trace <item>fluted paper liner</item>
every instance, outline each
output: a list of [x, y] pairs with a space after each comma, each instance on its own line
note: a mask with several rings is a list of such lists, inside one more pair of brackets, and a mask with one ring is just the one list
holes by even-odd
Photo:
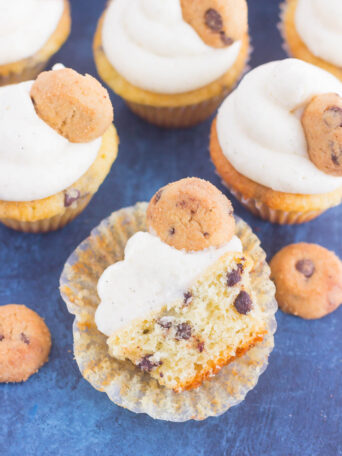
[[146, 231], [146, 213], [147, 203], [138, 203], [133, 207], [125, 208], [113, 213], [94, 229], [89, 237], [81, 243], [68, 259], [60, 279], [60, 290], [69, 312], [75, 315], [73, 327], [74, 345], [74, 354], [82, 375], [97, 390], [105, 392], [113, 403], [137, 413], [146, 413], [153, 418], [178, 422], [190, 420], [202, 420], [210, 416], [218, 416], [244, 399], [246, 395], [256, 384], [259, 377], [267, 367], [268, 357], [274, 346], [274, 334], [276, 327], [275, 313], [278, 307], [274, 298], [275, 288], [269, 277], [269, 268], [259, 241], [245, 222], [237, 218], [236, 233], [242, 242], [244, 252], [249, 254], [255, 262], [251, 275], [252, 285], [267, 324], [268, 332], [263, 342], [258, 344], [244, 355], [225, 367], [214, 377], [206, 381], [198, 389], [177, 393], [159, 385], [157, 381], [141, 371], [130, 362], [117, 360], [109, 355], [106, 342], [107, 337], [98, 331], [94, 319], [95, 311], [100, 302], [97, 293], [97, 282], [104, 269], [115, 262], [123, 259], [125, 246], [129, 238], [138, 231]]

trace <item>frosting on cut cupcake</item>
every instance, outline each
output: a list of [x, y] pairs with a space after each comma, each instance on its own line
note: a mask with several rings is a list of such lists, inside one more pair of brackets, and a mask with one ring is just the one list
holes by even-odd
[[296, 59], [286, 59], [260, 66], [247, 74], [238, 87], [224, 102], [219, 110], [217, 118], [217, 132], [220, 145], [225, 156], [237, 171], [254, 181], [280, 192], [304, 194], [318, 194], [333, 191], [342, 186], [342, 178], [326, 174], [315, 166], [309, 158], [305, 136], [301, 121], [302, 110], [316, 94], [335, 93], [342, 95], [342, 83], [329, 73], [317, 67]]
[[11, 63], [31, 56], [41, 49], [57, 27], [64, 10], [64, 4], [63, 0], [0, 0], [0, 65]]
[[296, 28], [303, 41], [312, 53], [316, 56], [337, 66], [342, 67], [342, 0], [298, 0], [295, 18]]
[[30, 97], [30, 91], [34, 81], [28, 81], [21, 83], [0, 88], [0, 199], [6, 201], [30, 201], [47, 197], [62, 191], [78, 180], [89, 168], [95, 160], [101, 144], [101, 138], [87, 143], [72, 143], [55, 131], [37, 115]]
[[152, 311], [158, 310], [164, 305], [171, 304], [178, 300], [192, 299], [185, 294], [202, 273], [227, 252], [242, 252], [242, 243], [235, 235], [228, 243], [219, 248], [211, 248], [195, 252], [187, 252], [183, 250], [178, 250], [161, 241], [157, 236], [146, 232], [138, 232], [128, 240], [125, 250], [125, 259], [110, 266], [103, 272], [98, 283], [98, 292], [101, 302], [97, 309], [95, 316], [96, 325], [101, 332], [108, 336], [135, 319], [146, 316]]
[[112, 0], [105, 13], [102, 32], [102, 41], [105, 54], [115, 69], [128, 81], [139, 88], [158, 93], [171, 94], [186, 92], [200, 88], [218, 79], [236, 62], [241, 46], [241, 41], [237, 41], [227, 48], [219, 49], [206, 45], [192, 27], [183, 20], [180, 0]]

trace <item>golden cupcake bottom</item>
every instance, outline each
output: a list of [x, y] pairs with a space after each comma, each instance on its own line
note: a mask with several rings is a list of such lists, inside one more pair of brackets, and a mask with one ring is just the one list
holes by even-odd
[[342, 80], [342, 68], [328, 62], [321, 58], [314, 55], [309, 49], [303, 41], [296, 29], [295, 19], [296, 9], [298, 4], [298, 0], [286, 0], [282, 6], [281, 17], [282, 22], [280, 28], [284, 38], [286, 46], [286, 49], [291, 56], [305, 61], [320, 67], [325, 70], [331, 73], [341, 80]]
[[141, 89], [128, 82], [124, 77], [119, 74], [106, 57], [102, 44], [102, 31], [103, 15], [99, 22], [94, 39], [94, 55], [97, 68], [99, 74], [112, 90], [123, 98], [134, 113], [149, 122], [158, 126], [167, 128], [188, 127], [195, 125], [203, 121], [213, 113], [227, 95], [234, 87], [244, 71], [249, 57], [249, 36], [246, 34], [242, 41], [241, 49], [238, 57], [234, 64], [222, 77], [200, 89], [180, 94], [161, 94]]
[[338, 205], [342, 202], [342, 187], [330, 193], [309, 195], [293, 194], [276, 191], [255, 182], [238, 172], [224, 155], [219, 143], [216, 126], [216, 118], [212, 125], [210, 141], [210, 155], [218, 173], [233, 195], [247, 208], [255, 215], [274, 223], [283, 224], [300, 224], [311, 220], [317, 217], [328, 209]]
[[0, 222], [8, 227], [19, 231], [35, 233], [42, 233], [56, 230], [63, 227], [83, 211], [90, 201], [109, 172], [112, 165], [117, 156], [119, 140], [115, 128], [111, 125], [103, 136], [101, 145], [96, 160], [84, 175], [67, 189], [49, 197], [39, 200], [24, 202], [14, 202], [0, 201]]
[[137, 413], [146, 413], [157, 419], [180, 422], [192, 419], [202, 420], [210, 416], [218, 416], [243, 400], [245, 396], [256, 384], [259, 377], [268, 365], [268, 357], [273, 348], [276, 323], [274, 316], [277, 306], [274, 298], [275, 288], [269, 278], [270, 270], [265, 260], [265, 253], [260, 247], [260, 242], [248, 226], [241, 220], [236, 220], [236, 233], [242, 241], [244, 253], [252, 258], [254, 265], [251, 275], [252, 286], [261, 309], [266, 329], [265, 338], [234, 361], [223, 367], [217, 375], [205, 381], [196, 389], [177, 393], [162, 386], [148, 374], [139, 369], [129, 361], [122, 361], [110, 356], [106, 336], [99, 332], [95, 323], [94, 316], [99, 303], [97, 284], [102, 272], [110, 265], [123, 259], [125, 246], [129, 238], [138, 231], [146, 231], [146, 215], [147, 203], [139, 203], [135, 206], [123, 209], [114, 213], [93, 230], [91, 234], [72, 254], [65, 265], [60, 282], [60, 292], [70, 312], [76, 317], [73, 326], [74, 344], [74, 355], [83, 376], [96, 389], [106, 393], [111, 401], [120, 406]]
[[8, 64], [0, 65], [0, 86], [2, 86], [17, 83], [27, 80], [34, 80], [40, 72], [45, 68], [49, 60], [60, 48], [66, 40], [70, 32], [71, 22], [69, 0], [64, 0], [64, 10], [56, 29], [45, 44], [37, 53], [30, 57]]

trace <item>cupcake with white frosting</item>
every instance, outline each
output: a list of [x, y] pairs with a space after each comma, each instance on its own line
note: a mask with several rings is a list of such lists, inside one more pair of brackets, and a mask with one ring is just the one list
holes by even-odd
[[177, 421], [199, 419], [220, 414], [241, 400], [254, 385], [265, 366], [269, 352], [273, 346], [275, 301], [273, 284], [269, 279], [269, 270], [258, 240], [244, 222], [234, 218], [231, 203], [218, 189], [208, 182], [197, 178], [187, 178], [167, 185], [156, 192], [148, 205], [144, 203], [117, 211], [101, 223], [70, 257], [61, 276], [61, 293], [71, 313], [75, 314], [74, 333], [74, 347], [75, 357], [84, 376], [95, 388], [106, 392], [114, 402], [136, 412], [145, 412], [156, 418]]
[[292, 56], [316, 65], [330, 72], [342, 81], [342, 2], [339, 0], [286, 0], [281, 9], [281, 21], [280, 28], [286, 44], [286, 49]]
[[45, 232], [60, 228], [77, 216], [87, 205], [108, 173], [117, 154], [118, 138], [112, 123], [113, 117], [113, 109], [107, 92], [97, 80], [88, 75], [83, 76], [70, 69], [63, 68], [41, 73], [36, 80], [0, 87], [0, 111], [2, 111], [0, 129], [0, 222], [11, 228], [27, 232]]
[[94, 54], [98, 71], [103, 80], [119, 95], [123, 98], [135, 113], [152, 123], [166, 127], [183, 127], [197, 124], [209, 116], [236, 83], [244, 69], [248, 58], [249, 48], [247, 5], [245, 0], [212, 0], [203, 2], [183, 0], [111, 0], [99, 21], [94, 41]]
[[247, 74], [235, 91], [229, 95], [220, 108], [212, 126], [210, 145], [211, 156], [218, 173], [234, 195], [255, 214], [273, 222], [282, 223], [301, 223], [313, 219], [329, 208], [340, 204], [342, 197], [342, 83], [328, 72], [300, 60], [287, 59], [282, 61], [272, 62], [258, 67]]
[[69, 0], [0, 0], [0, 86], [33, 79], [44, 69], [52, 55], [58, 51], [69, 35], [71, 23]]

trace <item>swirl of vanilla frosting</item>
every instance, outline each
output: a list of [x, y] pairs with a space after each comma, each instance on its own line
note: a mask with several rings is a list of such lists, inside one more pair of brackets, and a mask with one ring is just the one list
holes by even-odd
[[0, 65], [11, 63], [31, 56], [40, 50], [55, 30], [63, 13], [64, 5], [63, 0], [0, 0]]
[[309, 159], [304, 131], [301, 122], [301, 116], [304, 106], [316, 95], [333, 92], [342, 96], [342, 83], [331, 74], [315, 66], [296, 59], [286, 59], [265, 64], [248, 73], [235, 91], [227, 97], [219, 110], [217, 118], [217, 127], [218, 139], [224, 155], [238, 172], [256, 182], [280, 192], [304, 194], [318, 194], [332, 191], [342, 186], [342, 178], [326, 174], [317, 168]]
[[323, 59], [337, 66], [342, 67], [342, 0], [298, 0], [295, 18], [296, 28], [300, 36], [309, 49], [314, 55]]
[[18, 84], [0, 87], [0, 200], [7, 201], [29, 201], [41, 199], [57, 193], [65, 189], [77, 181], [89, 168], [95, 160], [101, 145], [101, 137], [89, 143], [71, 143], [48, 125], [37, 115], [30, 96], [33, 80]]
[[218, 79], [236, 62], [241, 46], [240, 40], [227, 48], [217, 49], [206, 45], [192, 27], [183, 20], [180, 0], [112, 0], [105, 13], [102, 31], [102, 42], [105, 54], [112, 65], [126, 80], [137, 87], [157, 93], [172, 94], [186, 92], [200, 88]]

